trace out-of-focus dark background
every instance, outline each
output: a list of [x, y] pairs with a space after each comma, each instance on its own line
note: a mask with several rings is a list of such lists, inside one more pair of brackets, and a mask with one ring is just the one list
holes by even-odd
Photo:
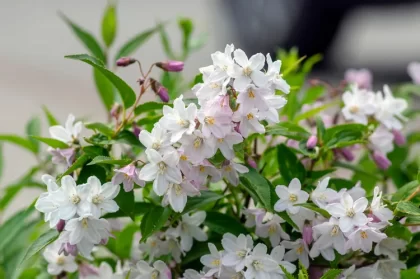
[[[384, 0], [240, 0], [135, 0], [118, 2], [118, 32], [115, 45], [120, 45], [139, 32], [155, 25], [157, 21], [174, 20], [179, 16], [191, 17], [195, 24], [195, 34], [207, 33], [208, 41], [204, 48], [193, 54], [186, 63], [185, 74], [192, 78], [197, 72], [198, 68], [211, 63], [210, 54], [217, 50], [223, 50], [226, 43], [233, 43], [250, 54], [257, 52], [272, 52], [281, 47], [299, 46], [301, 55], [309, 55], [320, 52], [325, 53], [325, 60], [313, 74], [332, 83], [339, 83], [348, 67], [372, 69], [375, 85], [411, 80], [406, 71], [407, 64], [415, 60], [420, 61], [420, 1]], [[35, 115], [42, 116], [41, 105], [45, 105], [63, 122], [70, 112], [80, 117], [88, 117], [92, 120], [102, 120], [106, 115], [96, 93], [90, 68], [63, 58], [66, 54], [87, 53], [58, 15], [59, 11], [100, 38], [100, 25], [106, 1], [90, 0], [24, 0], [18, 1], [0, 0], [0, 133], [23, 134], [26, 121]], [[34, 159], [24, 151], [8, 145], [3, 153], [6, 159], [5, 173], [0, 184], [0, 189], [17, 178], [26, 169], [35, 163]], [[138, 50], [135, 56], [147, 65], [165, 58], [158, 35], [154, 37]], [[118, 74], [134, 87], [138, 76], [136, 70], [126, 68], [118, 70]], [[180, 45], [181, 36], [175, 23], [168, 25], [168, 32], [175, 45]], [[30, 192], [25, 192], [14, 202], [16, 207], [25, 205]], [[44, 136], [48, 132], [44, 124]]]

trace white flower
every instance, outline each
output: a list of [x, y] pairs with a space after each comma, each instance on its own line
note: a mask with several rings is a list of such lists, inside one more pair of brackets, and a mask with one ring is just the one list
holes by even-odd
[[229, 160], [233, 159], [235, 154], [234, 155], [234, 150], [233, 146], [236, 144], [243, 142], [243, 137], [238, 133], [234, 131], [233, 131], [222, 138], [217, 138], [216, 141], [216, 148], [220, 149], [220, 150], [225, 158]]
[[184, 273], [182, 279], [211, 279], [210, 277], [206, 277], [203, 273], [198, 272], [192, 269], [186, 269]]
[[368, 266], [360, 268], [356, 270], [356, 269], [355, 265], [352, 265], [352, 266], [344, 271], [343, 270], [342, 277], [339, 278], [342, 279], [382, 279], [374, 276], [376, 271], [375, 270], [372, 266]]
[[142, 144], [148, 149], [153, 149], [161, 153], [161, 154], [165, 154], [165, 153], [173, 150], [170, 140], [170, 136], [165, 129], [163, 129], [159, 123], [156, 123], [153, 128], [150, 134], [147, 130], [142, 130], [139, 135], [139, 139]]
[[394, 260], [398, 260], [399, 256], [398, 250], [399, 251], [400, 250], [404, 251], [407, 244], [408, 243], [400, 239], [394, 238], [385, 238], [376, 245], [374, 249], [374, 254], [378, 256], [383, 255], [387, 256], [391, 259]]
[[185, 172], [184, 175], [185, 175], [189, 178], [194, 181], [194, 184], [199, 185], [204, 185], [209, 175], [211, 177], [210, 181], [214, 183], [215, 182], [217, 182], [221, 180], [221, 172], [207, 160], [205, 160], [198, 165], [191, 167], [191, 169], [188, 176]]
[[245, 268], [245, 262], [246, 258], [253, 247], [253, 241], [250, 235], [245, 236], [244, 234], [241, 234], [237, 237], [229, 233], [224, 233], [222, 241], [222, 245], [225, 250], [226, 254], [222, 257], [222, 263], [224, 266], [233, 267], [237, 273]]
[[95, 218], [92, 214], [86, 213], [77, 218], [74, 218], [66, 222], [65, 230], [70, 232], [69, 237], [69, 243], [73, 245], [77, 244], [83, 240], [87, 240], [89, 242], [93, 244], [99, 244], [102, 239], [108, 239], [109, 236], [111, 236], [110, 232], [111, 228], [107, 220]]
[[181, 183], [170, 183], [168, 189], [162, 202], [165, 207], [169, 203], [175, 212], [182, 212], [184, 209], [187, 202], [187, 197], [195, 196], [200, 195], [200, 191], [195, 187], [188, 181], [185, 180]]
[[217, 276], [220, 276], [222, 266], [221, 261], [222, 261], [223, 253], [222, 251], [218, 251], [215, 245], [211, 243], [208, 243], [209, 251], [210, 249], [210, 254], [205, 255], [200, 258], [201, 263], [205, 266], [209, 268], [210, 269], [206, 272], [205, 276], [211, 276], [216, 274], [217, 272]]
[[259, 208], [254, 208], [256, 209], [245, 209], [243, 212], [246, 218], [245, 227], [250, 228], [251, 228], [261, 223], [266, 213], [267, 212], [263, 209]]
[[163, 261], [157, 260], [159, 261], [154, 262], [152, 267], [146, 262], [145, 261], [141, 261], [137, 262], [136, 266], [135, 275], [138, 273], [140, 274], [133, 279], [171, 279], [172, 277], [171, 271]]
[[230, 81], [230, 78], [227, 78], [223, 77], [217, 80], [215, 80], [212, 78], [206, 78], [203, 74], [204, 83], [195, 85], [192, 89], [199, 101], [199, 104], [202, 105], [206, 103], [206, 101], [211, 100], [215, 98], [220, 95], [225, 95], [227, 91], [227, 89], [226, 88]]
[[147, 238], [147, 240], [143, 243], [138, 244], [139, 240], [137, 240], [138, 247], [142, 255], [144, 253], [148, 255], [148, 258], [151, 263], [155, 258], [156, 258], [169, 253], [167, 245], [168, 244], [159, 238], [159, 234], [155, 234]]
[[318, 207], [323, 208], [329, 203], [335, 200], [337, 200], [338, 195], [336, 191], [330, 188], [328, 188], [327, 189], [330, 178], [331, 177], [327, 177], [323, 179], [323, 180], [319, 182], [315, 190], [311, 193], [310, 197], [311, 199]]
[[394, 145], [393, 143], [394, 139], [394, 135], [384, 126], [380, 125], [369, 137], [370, 144], [372, 149], [382, 152], [384, 154], [386, 154], [390, 152], [394, 149]]
[[67, 272], [74, 272], [77, 270], [78, 266], [75, 261], [75, 257], [70, 255], [67, 256], [63, 255], [59, 255], [58, 251], [62, 245], [57, 241], [56, 241], [46, 247], [43, 253], [44, 257], [48, 263], [47, 270], [49, 274], [54, 275], [58, 275], [64, 271]]
[[201, 131], [196, 130], [193, 134], [188, 136], [184, 136], [181, 140], [182, 146], [184, 153], [192, 163], [197, 164], [201, 163], [205, 159], [211, 158], [216, 152], [215, 143], [215, 138], [211, 136], [212, 137], [205, 138]]
[[52, 138], [56, 139], [65, 143], [70, 144], [77, 140], [82, 129], [83, 125], [81, 121], [74, 123], [75, 119], [74, 115], [70, 114], [69, 114], [64, 127], [60, 125], [52, 126], [49, 128], [49, 132]]
[[387, 238], [386, 234], [382, 233], [376, 229], [371, 227], [365, 226], [360, 226], [353, 232], [348, 236], [348, 240], [346, 244], [347, 249], [351, 248], [354, 251], [361, 249], [363, 252], [368, 253], [372, 250], [372, 244], [373, 242], [377, 243], [386, 238]]
[[309, 195], [306, 191], [301, 191], [301, 184], [298, 178], [293, 178], [288, 187], [281, 185], [277, 186], [275, 190], [277, 195], [281, 199], [276, 202], [274, 208], [277, 212], [281, 212], [287, 210], [289, 213], [294, 214], [298, 213], [300, 208], [299, 206], [294, 205], [304, 203], [308, 200]]
[[233, 69], [234, 62], [232, 58], [232, 53], [234, 50], [234, 46], [232, 43], [231, 45], [227, 44], [224, 53], [217, 51], [215, 53], [211, 54], [211, 58], [212, 58], [214, 68], [214, 72], [211, 73], [209, 77], [211, 79], [223, 79], [228, 78], [228, 72], [231, 72]]
[[232, 161], [225, 161], [222, 166], [222, 169], [221, 169], [223, 177], [225, 177], [233, 186], [237, 186], [239, 183], [239, 178], [238, 173], [246, 173], [249, 171], [248, 168], [240, 164], [236, 163]]
[[259, 119], [261, 120], [265, 120], [269, 123], [271, 124], [275, 123], [279, 123], [279, 114], [278, 110], [283, 107], [287, 104], [287, 100], [284, 97], [275, 95], [269, 95], [264, 97], [269, 107], [267, 110], [259, 112]]
[[297, 226], [298, 227], [300, 232], [303, 232], [303, 228], [306, 222], [307, 223], [309, 221], [314, 220], [316, 216], [315, 217], [315, 212], [311, 210], [304, 207], [300, 207], [299, 212], [295, 214], [290, 214], [289, 212], [289, 216]]
[[307, 245], [302, 239], [298, 239], [294, 242], [290, 241], [282, 241], [282, 245], [287, 249], [291, 249], [285, 255], [285, 260], [291, 262], [295, 261], [298, 259], [307, 269], [309, 266], [309, 250]]
[[112, 268], [107, 262], [103, 261], [100, 265], [98, 269], [95, 271], [97, 271], [97, 275], [88, 275], [87, 277], [83, 277], [83, 279], [124, 279], [123, 274], [124, 273], [114, 273]]
[[151, 181], [154, 180], [153, 185], [153, 189], [156, 194], [160, 196], [164, 195], [168, 188], [170, 183], [182, 183], [182, 176], [180, 171], [177, 167], [179, 160], [179, 154], [175, 151], [168, 152], [163, 156], [153, 149], [147, 149], [145, 152], [149, 161], [140, 171], [139, 175], [139, 179], [147, 181]]
[[[277, 264], [281, 266], [286, 269], [289, 273], [293, 274], [296, 270], [296, 266], [287, 261], [284, 261], [283, 259], [285, 255], [285, 247], [281, 245], [277, 245], [279, 246], [274, 247], [270, 254], [271, 258], [277, 262]], [[284, 275], [284, 273], [281, 268], [279, 268], [272, 272], [276, 273], [282, 276]], [[278, 277], [273, 277], [276, 278]]]
[[394, 98], [390, 89], [388, 85], [384, 85], [383, 94], [379, 91], [376, 95], [376, 101], [378, 105], [378, 109], [375, 114], [375, 118], [379, 121], [386, 127], [390, 129], [402, 130], [402, 124], [400, 120], [405, 120], [406, 118], [401, 113], [408, 107], [407, 101], [401, 98]]
[[231, 77], [235, 78], [233, 85], [236, 90], [243, 90], [252, 82], [259, 87], [262, 87], [266, 85], [268, 81], [268, 77], [261, 71], [264, 66], [265, 62], [265, 58], [263, 54], [259, 53], [254, 55], [248, 60], [248, 59], [244, 51], [240, 49], [234, 50], [234, 58], [237, 64], [233, 64], [233, 69], [230, 73]]
[[208, 105], [203, 107], [199, 110], [197, 114], [197, 118], [202, 126], [202, 132], [203, 136], [207, 138], [213, 135], [218, 138], [223, 138], [231, 131], [232, 127], [231, 128], [232, 112], [225, 110], [220, 106]]
[[343, 256], [347, 250], [345, 246], [346, 241], [344, 235], [339, 226], [339, 223], [337, 219], [332, 216], [329, 221], [313, 226], [313, 230], [314, 236], [317, 239], [314, 245], [318, 246], [321, 250], [330, 247], [332, 247]]
[[35, 204], [35, 208], [39, 211], [45, 214], [44, 220], [50, 222], [50, 228], [55, 227], [58, 223], [60, 219], [59, 212], [60, 212], [59, 208], [60, 204], [55, 197], [57, 195], [61, 195], [60, 190], [53, 177], [45, 174], [41, 178], [43, 182], [47, 185], [48, 192], [42, 193], [38, 199]]
[[98, 178], [94, 176], [88, 178], [87, 184], [89, 185], [89, 193], [86, 200], [90, 203], [91, 207], [91, 212], [97, 219], [104, 213], [109, 213], [118, 211], [119, 207], [113, 199], [117, 196], [120, 190], [120, 185], [115, 185], [111, 182], [106, 183], [102, 185]]
[[372, 267], [374, 271], [374, 275], [369, 278], [387, 279], [391, 279], [400, 278], [401, 274], [401, 270], [407, 268], [406, 264], [400, 261], [396, 260], [378, 260]]
[[280, 90], [284, 93], [288, 94], [290, 91], [290, 85], [283, 79], [281, 74], [280, 73], [281, 66], [282, 62], [279, 60], [277, 60], [273, 62], [271, 57], [270, 54], [266, 54], [267, 66], [267, 72], [266, 74], [269, 78], [269, 83], [271, 83], [271, 87], [275, 89]]
[[[70, 238], [71, 232], [69, 231], [62, 231], [60, 235], [58, 240], [57, 240], [62, 246], [62, 250], [64, 250], [59, 252], [66, 252], [68, 255], [68, 248], [70, 248], [74, 254], [77, 254], [78, 252], [84, 257], [90, 260], [93, 260], [91, 253], [95, 245], [95, 244], [86, 238], [83, 238], [79, 243], [75, 244], [70, 244], [69, 240]], [[76, 219], [71, 219], [74, 220]]]
[[365, 197], [366, 195], [366, 191], [361, 187], [361, 183], [362, 182], [358, 181], [355, 186], [348, 190], [347, 191], [344, 187], [341, 192], [341, 189], [339, 194], [340, 198], [344, 192], [346, 192], [354, 199], [352, 200], [356, 200], [362, 197]]
[[240, 122], [239, 127], [239, 131], [243, 137], [247, 138], [249, 134], [254, 132], [261, 133], [259, 134], [265, 133], [265, 128], [259, 121], [259, 114], [257, 109], [253, 109], [250, 111], [246, 111], [239, 107], [240, 108], [236, 111], [235, 111], [231, 119], [235, 122]]
[[272, 213], [267, 213], [265, 218], [269, 219], [264, 223], [261, 224], [257, 224], [257, 227], [255, 233], [260, 237], [267, 238], [267, 236], [270, 240], [271, 245], [274, 247], [278, 245], [282, 239], [290, 240], [290, 236], [285, 232], [284, 231], [280, 224], [285, 222], [284, 220], [277, 215], [273, 215]]
[[364, 213], [363, 213], [367, 207], [368, 203], [367, 199], [363, 197], [353, 202], [353, 198], [347, 193], [343, 193], [339, 203], [330, 204], [326, 206], [326, 210], [333, 216], [339, 219], [339, 223], [340, 229], [344, 232], [348, 232], [354, 228], [354, 226], [361, 226], [365, 225], [368, 221], [368, 219]]
[[171, 132], [171, 142], [173, 143], [179, 141], [183, 134], [191, 135], [195, 129], [195, 120], [197, 112], [197, 108], [195, 104], [191, 103], [186, 109], [183, 100], [183, 94], [174, 100], [174, 108], [165, 105], [163, 108], [163, 117], [159, 121], [163, 128]]
[[352, 85], [351, 91], [347, 91], [343, 94], [342, 98], [344, 103], [344, 107], [342, 110], [343, 115], [346, 120], [352, 120], [357, 123], [365, 124], [365, 126], [368, 122], [367, 116], [374, 114], [376, 110], [375, 103], [375, 96], [373, 93], [363, 89], [359, 89], [357, 85]]
[[[242, 271], [234, 271], [236, 270], [228, 267], [223, 266], [221, 273], [219, 277], [219, 279], [244, 279], [244, 272]], [[205, 276], [203, 279], [206, 279]], [[199, 278], [201, 279], [203, 278]]]
[[370, 208], [371, 208], [372, 214], [380, 220], [380, 221], [389, 223], [388, 222], [394, 217], [393, 212], [389, 209], [385, 207], [386, 206], [382, 204], [381, 196], [382, 198], [382, 191], [380, 191], [378, 186], [377, 185], [374, 189], [374, 193]]
[[77, 185], [73, 177], [66, 175], [61, 180], [61, 186], [60, 190], [55, 197], [56, 200], [59, 204], [59, 215], [60, 219], [67, 220], [73, 218], [76, 214], [80, 215], [84, 213], [91, 205], [86, 201], [90, 188], [89, 184]]
[[257, 88], [254, 84], [253, 86], [252, 84], [247, 86], [244, 90], [240, 92], [237, 98], [237, 103], [240, 104], [241, 108], [244, 112], [248, 112], [255, 108], [256, 108], [260, 111], [264, 111], [269, 109], [269, 107], [265, 98], [266, 95], [269, 95], [273, 92], [266, 88]]
[[265, 244], [259, 243], [254, 248], [251, 254], [247, 257], [246, 261], [246, 265], [247, 269], [245, 273], [245, 279], [257, 279], [261, 278], [266, 279], [270, 278], [270, 273], [278, 269], [279, 268], [277, 262], [268, 255], [267, 254], [267, 248]]
[[322, 249], [315, 243], [312, 247], [309, 254], [311, 256], [309, 257], [315, 258], [319, 256], [320, 255], [322, 255], [323, 258], [328, 261], [332, 261], [335, 259], [335, 255], [334, 250], [332, 247], [327, 247]]
[[206, 211], [199, 211], [190, 215], [185, 213], [182, 217], [182, 221], [179, 224], [177, 228], [173, 230], [172, 234], [181, 238], [181, 247], [183, 251], [189, 251], [193, 244], [193, 238], [199, 241], [207, 241], [207, 236], [205, 232], [199, 227], [204, 221], [206, 217]]

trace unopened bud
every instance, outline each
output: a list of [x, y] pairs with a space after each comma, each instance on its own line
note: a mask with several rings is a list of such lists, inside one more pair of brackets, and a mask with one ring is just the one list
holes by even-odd
[[248, 165], [253, 168], [256, 169], [258, 168], [257, 164], [253, 158], [251, 157], [249, 157], [247, 161]]
[[112, 106], [112, 107], [110, 111], [110, 115], [116, 119], [118, 119], [119, 115], [121, 111], [121, 107], [122, 108], [120, 104], [116, 103]]
[[340, 155], [346, 160], [350, 162], [354, 160], [355, 157], [354, 156], [352, 151], [348, 148], [340, 148], [342, 149], [337, 149], [336, 152]]
[[310, 245], [312, 243], [313, 239], [313, 230], [311, 224], [308, 223], [304, 225], [303, 230], [303, 241], [308, 245]]
[[150, 81], [152, 90], [158, 95], [163, 102], [168, 102], [169, 100], [169, 96], [168, 91], [164, 86], [154, 79], [151, 78]]
[[60, 219], [56, 226], [56, 228], [58, 232], [62, 232], [64, 229], [66, 223], [65, 220]]
[[184, 66], [184, 62], [180, 61], [174, 61], [168, 60], [170, 61], [160, 62], [156, 63], [155, 65], [165, 71], [172, 72], [179, 72], [183, 70]]
[[135, 123], [133, 123], [133, 133], [136, 137], [137, 138], [138, 138], [141, 131], [141, 128]]
[[123, 58], [119, 58], [116, 62], [116, 65], [120, 67], [125, 67], [130, 65], [136, 62], [137, 61], [133, 58], [129, 57], [121, 57]]
[[138, 85], [143, 85], [145, 81], [145, 79], [144, 78], [140, 78], [136, 81], [140, 84]]
[[392, 132], [394, 136], [394, 140], [395, 144], [399, 145], [397, 146], [402, 146], [406, 144], [406, 138], [401, 132], [401, 131], [395, 129], [393, 130], [392, 131]]
[[373, 155], [373, 159], [378, 167], [383, 170], [384, 170], [388, 169], [391, 164], [391, 163], [387, 157], [382, 153], [378, 151], [374, 151]]
[[316, 147], [318, 139], [317, 138], [315, 135], [311, 135], [307, 141], [306, 144], [307, 149], [312, 149]]

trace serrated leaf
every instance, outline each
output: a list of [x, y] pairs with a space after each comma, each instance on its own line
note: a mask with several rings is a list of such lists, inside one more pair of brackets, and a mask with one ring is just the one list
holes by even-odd
[[360, 124], [356, 124], [343, 124], [339, 125], [326, 129], [323, 139], [324, 144], [328, 149], [340, 148], [352, 145], [365, 142], [364, 135], [367, 130], [367, 126]]
[[280, 267], [282, 270], [286, 278], [287, 279], [296, 279], [293, 275], [286, 270], [285, 267], [284, 267], [280, 265]]
[[158, 231], [164, 226], [170, 215], [172, 211], [169, 207], [164, 208], [156, 206], [153, 210], [149, 210], [144, 216], [141, 222], [140, 226], [142, 238], [141, 240], [142, 242], [146, 241], [149, 236]]
[[98, 131], [105, 135], [110, 136], [111, 136], [115, 133], [114, 132], [110, 127], [103, 123], [97, 122], [93, 122], [95, 123], [86, 123], [85, 126], [88, 129], [95, 130], [93, 131]]
[[264, 177], [259, 174], [256, 170], [250, 168], [248, 173], [241, 174], [240, 179], [243, 185], [250, 193], [255, 201], [256, 202], [260, 202], [268, 211], [272, 211], [271, 202], [271, 186]]
[[292, 139], [299, 141], [303, 140], [307, 140], [309, 138], [311, 134], [303, 128], [295, 124], [288, 122], [284, 122], [277, 124], [274, 126], [270, 126], [266, 127], [266, 134], [273, 135], [279, 135]]
[[71, 55], [65, 56], [65, 58], [82, 61], [90, 65], [100, 71], [114, 86], [118, 91], [124, 104], [125, 108], [131, 107], [134, 103], [136, 99], [136, 95], [132, 88], [124, 81], [119, 77], [107, 69], [97, 61], [97, 59], [86, 54], [81, 54], [77, 55]]
[[133, 53], [142, 45], [156, 32], [158, 28], [154, 27], [142, 32], [138, 34], [127, 42], [118, 50], [116, 55], [115, 58], [116, 60], [122, 57], [125, 57], [130, 55]]
[[[389, 237], [397, 238], [405, 240], [408, 243], [410, 243], [412, 236], [412, 232], [406, 227], [397, 221], [393, 221], [392, 224], [385, 229], [384, 233]], [[411, 223], [408, 217], [406, 223]]]
[[304, 207], [320, 214], [324, 217], [326, 218], [330, 218], [332, 216], [325, 210], [320, 208], [314, 204], [310, 203], [305, 203], [301, 204], [296, 204], [296, 206], [299, 206]]
[[183, 211], [183, 214], [196, 209], [202, 209], [206, 206], [215, 202], [220, 199], [224, 197], [224, 196], [218, 194], [211, 191], [202, 191], [200, 196], [194, 197], [189, 197], [187, 201], [187, 203]]
[[130, 144], [128, 145], [134, 146], [140, 148], [144, 148], [143, 143], [142, 145], [138, 138], [138, 137], [135, 136], [133, 132], [127, 130], [123, 130], [117, 135], [116, 136], [114, 140], [119, 143]]
[[133, 161], [129, 159], [116, 159], [106, 156], [98, 156], [94, 158], [93, 157], [92, 161], [87, 164], [88, 165], [103, 164], [120, 165], [124, 165], [124, 166], [129, 164]]
[[104, 53], [101, 47], [97, 41], [94, 37], [94, 36], [74, 23], [67, 17], [63, 14], [60, 14], [61, 18], [65, 21], [72, 30], [76, 36], [80, 39], [84, 46], [89, 50], [91, 54], [102, 61], [102, 63], [106, 62], [106, 58]]
[[419, 206], [414, 204], [413, 202], [407, 201], [400, 201], [397, 205], [395, 210], [406, 215], [420, 216], [420, 211]]
[[44, 106], [42, 107], [47, 119], [49, 126], [52, 126], [59, 125], [59, 122], [58, 121], [49, 110], [46, 106]]
[[41, 123], [39, 118], [38, 117], [34, 117], [27, 123], [26, 128], [26, 133], [29, 139], [33, 145], [35, 152], [38, 153], [39, 151], [39, 142], [34, 139], [31, 137], [29, 137], [33, 135], [35, 136], [39, 136], [41, 133]]
[[162, 110], [165, 105], [170, 106], [172, 106], [168, 104], [155, 102], [148, 102], [141, 104], [135, 108], [134, 113], [136, 115], [140, 115], [138, 114], [144, 113], [155, 110]]
[[120, 189], [119, 193], [115, 199], [115, 201], [118, 205], [120, 209], [119, 211], [122, 211], [125, 215], [129, 217], [134, 221], [135, 213], [135, 203], [134, 192], [132, 191], [126, 192], [122, 189]]
[[94, 67], [93, 72], [96, 88], [103, 103], [108, 113], [110, 111], [114, 103], [114, 99], [115, 97], [113, 84], [97, 69], [95, 68]]
[[31, 138], [36, 139], [34, 140], [40, 141], [46, 144], [51, 147], [56, 148], [64, 149], [70, 147], [65, 143], [59, 140], [51, 138], [47, 138], [36, 136], [31, 136]]
[[36, 153], [36, 149], [30, 140], [17, 135], [9, 134], [0, 134], [0, 141], [5, 141], [24, 148], [34, 153]]
[[216, 212], [207, 212], [206, 219], [204, 223], [211, 230], [219, 234], [231, 233], [235, 235], [244, 234], [248, 234], [247, 230], [238, 220], [231, 216], [222, 213]]
[[406, 184], [397, 190], [392, 196], [391, 200], [395, 202], [397, 202], [403, 200], [409, 196], [419, 187], [420, 187], [419, 183], [416, 179], [415, 181], [412, 181]]
[[294, 178], [298, 178], [302, 183], [306, 177], [306, 171], [303, 165], [298, 159], [295, 153], [289, 149], [286, 145], [282, 144], [277, 146], [277, 157], [281, 176], [282, 176], [284, 180], [288, 183]]
[[110, 5], [106, 8], [102, 21], [102, 37], [104, 42], [107, 47], [111, 46], [115, 38], [117, 27], [116, 11], [116, 7], [114, 5]]
[[308, 272], [306, 268], [301, 262], [300, 260], [299, 262], [299, 266], [298, 279], [309, 279], [309, 277]]
[[49, 230], [35, 240], [26, 252], [24, 257], [23, 258], [20, 262], [19, 266], [27, 260], [31, 258], [31, 257], [35, 255], [48, 245], [58, 238], [59, 234], [56, 230]]
[[330, 269], [325, 273], [324, 273], [322, 277], [319, 279], [336, 279], [342, 272], [342, 270], [338, 269]]
[[80, 168], [90, 159], [90, 156], [86, 154], [84, 154], [77, 158], [77, 159], [64, 173], [58, 176], [56, 180], [59, 181], [63, 176], [71, 174], [71, 173]]

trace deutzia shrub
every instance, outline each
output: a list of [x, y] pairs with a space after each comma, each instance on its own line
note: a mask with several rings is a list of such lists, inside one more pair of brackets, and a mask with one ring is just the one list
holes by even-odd
[[[393, 87], [386, 85], [373, 92], [372, 75], [368, 70], [349, 70], [339, 85], [306, 77], [320, 57], [299, 58], [297, 50], [279, 51], [275, 60], [268, 54], [249, 54], [229, 43], [224, 50], [211, 54], [212, 64], [201, 68], [191, 83], [182, 78], [183, 62], [200, 44], [192, 35], [193, 25], [189, 19], [178, 20], [183, 36], [181, 54], [173, 50], [163, 25], [139, 34], [120, 48], [113, 60], [108, 51], [115, 38], [115, 6], [109, 6], [104, 15], [103, 38], [106, 49], [101, 47], [94, 37], [64, 16], [66, 22], [91, 53], [65, 56], [93, 67], [98, 93], [109, 113], [108, 122], [89, 122], [71, 114], [63, 124], [57, 121], [50, 110], [44, 108], [49, 125], [49, 136], [41, 136], [38, 118], [31, 120], [27, 127], [28, 137], [1, 133], [0, 140], [18, 145], [33, 153], [39, 162], [23, 178], [6, 189], [0, 200], [1, 211], [23, 187], [38, 187], [43, 191], [29, 207], [9, 218], [0, 227], [0, 275], [9, 278], [205, 279], [352, 278], [417, 278], [420, 214], [419, 158], [414, 147], [420, 134], [408, 126], [416, 114], [413, 93], [419, 93], [419, 86], [409, 83]], [[154, 63], [147, 71], [141, 61], [135, 58], [134, 50], [156, 32], [160, 33], [168, 61]], [[114, 72], [128, 66], [140, 76], [134, 90]], [[410, 74], [418, 84], [418, 64], [409, 65]], [[143, 102], [154, 97], [159, 101]], [[49, 147], [41, 149], [40, 142]]]

